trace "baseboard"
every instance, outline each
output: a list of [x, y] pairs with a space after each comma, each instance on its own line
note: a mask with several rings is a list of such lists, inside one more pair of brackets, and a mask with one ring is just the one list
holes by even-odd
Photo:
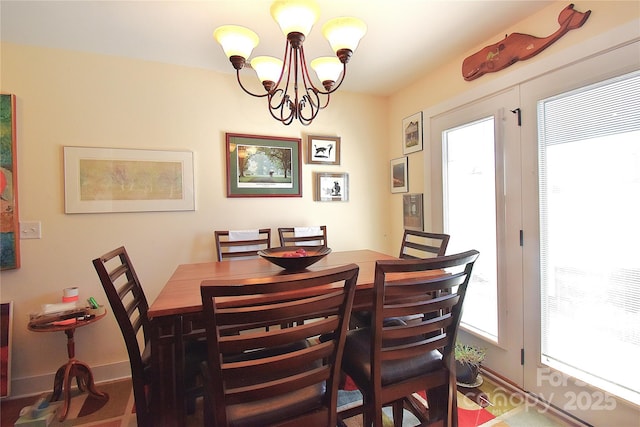
[[492, 371], [482, 366], [481, 369], [482, 374], [496, 384], [505, 389], [509, 392], [520, 395], [529, 405], [533, 405], [538, 409], [543, 410], [562, 420], [564, 422], [573, 427], [592, 427], [592, 426], [568, 413], [541, 399], [535, 395], [525, 391], [507, 379]]
[[[31, 396], [52, 391], [55, 376], [55, 372], [37, 376], [18, 378], [12, 378], [11, 391], [11, 395], [6, 398], [8, 399]], [[128, 360], [105, 365], [91, 367], [94, 377], [96, 383], [106, 382], [131, 377], [130, 365]]]

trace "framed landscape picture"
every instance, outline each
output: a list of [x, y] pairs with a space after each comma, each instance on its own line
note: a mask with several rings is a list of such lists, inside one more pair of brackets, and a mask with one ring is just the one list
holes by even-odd
[[391, 182], [391, 193], [403, 193], [408, 192], [408, 159], [407, 156], [391, 160], [391, 168], [390, 172]]
[[112, 148], [74, 147], [66, 146], [64, 150], [65, 202], [65, 213], [143, 212], [148, 211], [180, 211], [195, 210], [193, 164], [193, 153], [189, 151], [165, 151]]
[[311, 135], [307, 137], [307, 164], [315, 164], [340, 165], [340, 137], [320, 136], [313, 136]]
[[302, 193], [301, 178], [301, 140], [297, 138], [286, 138], [227, 133], [226, 137], [227, 185], [227, 197], [301, 197]]
[[403, 119], [402, 126], [403, 155], [404, 155], [423, 150], [423, 125], [422, 112], [420, 112]]
[[348, 201], [348, 196], [349, 192], [348, 185], [348, 174], [344, 173], [315, 173], [316, 181], [316, 185], [314, 197], [315, 201], [331, 202], [336, 201]]

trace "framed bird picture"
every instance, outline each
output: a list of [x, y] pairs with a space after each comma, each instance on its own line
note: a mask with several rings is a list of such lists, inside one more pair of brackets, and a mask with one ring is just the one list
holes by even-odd
[[324, 136], [313, 136], [309, 135], [307, 139], [307, 164], [340, 165], [340, 137]]

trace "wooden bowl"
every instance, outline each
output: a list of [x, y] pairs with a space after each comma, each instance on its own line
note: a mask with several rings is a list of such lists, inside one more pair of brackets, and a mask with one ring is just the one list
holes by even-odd
[[[330, 248], [319, 246], [287, 246], [285, 247], [278, 247], [266, 249], [258, 251], [258, 255], [272, 263], [277, 265], [287, 270], [302, 270], [317, 262], [331, 252]], [[304, 250], [305, 254], [301, 256], [300, 255], [292, 256], [295, 252], [300, 250]]]

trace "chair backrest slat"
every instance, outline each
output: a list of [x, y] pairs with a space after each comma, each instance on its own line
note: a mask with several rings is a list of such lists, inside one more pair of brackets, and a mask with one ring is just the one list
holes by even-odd
[[450, 236], [442, 233], [435, 233], [413, 230], [405, 230], [400, 250], [399, 258], [404, 259], [420, 259], [445, 255]]
[[253, 238], [238, 240], [229, 240], [231, 230], [218, 230], [214, 231], [215, 242], [216, 246], [216, 252], [218, 261], [225, 259], [256, 257], [259, 250], [271, 248], [271, 228], [263, 228], [257, 230], [257, 238]]
[[300, 236], [295, 236], [295, 227], [282, 227], [278, 228], [280, 246], [309, 245], [327, 247], [327, 229], [325, 225], [319, 226], [319, 234]]

